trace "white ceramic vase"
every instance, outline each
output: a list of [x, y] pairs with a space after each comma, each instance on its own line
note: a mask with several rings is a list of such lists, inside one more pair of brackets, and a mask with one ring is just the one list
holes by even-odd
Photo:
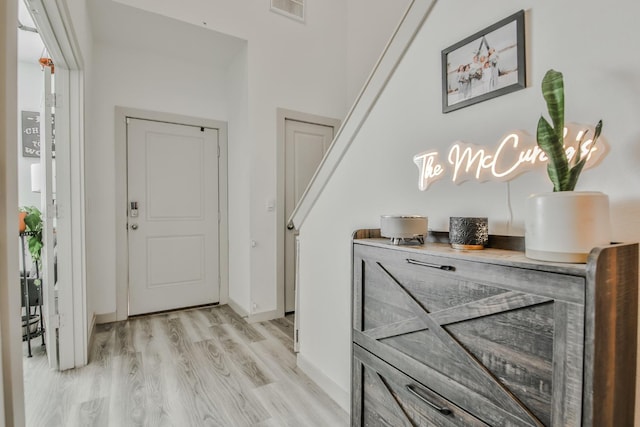
[[609, 201], [608, 196], [600, 192], [586, 192], [567, 191], [535, 194], [528, 197], [526, 205], [525, 234], [526, 257], [538, 260], [557, 262], [586, 263], [589, 252], [595, 247], [610, 244], [610, 238]]

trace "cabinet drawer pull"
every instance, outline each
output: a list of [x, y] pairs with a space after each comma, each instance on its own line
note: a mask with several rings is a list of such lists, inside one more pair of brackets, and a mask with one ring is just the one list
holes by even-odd
[[455, 267], [454, 266], [446, 265], [441, 265], [428, 263], [412, 259], [406, 259], [407, 263], [411, 264], [416, 265], [432, 268], [449, 271], [454, 271]]
[[437, 411], [444, 415], [449, 415], [453, 412], [449, 408], [445, 407], [441, 407], [427, 399], [427, 397], [423, 396], [415, 386], [409, 383], [406, 387], [408, 391], [419, 399], [423, 402]]

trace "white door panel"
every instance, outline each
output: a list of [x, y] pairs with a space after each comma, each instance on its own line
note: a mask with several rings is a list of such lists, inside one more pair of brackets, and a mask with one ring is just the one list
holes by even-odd
[[147, 168], [147, 198], [148, 202], [147, 219], [151, 221], [172, 219], [177, 220], [204, 219], [203, 205], [204, 187], [206, 183], [207, 166], [204, 162], [205, 140], [198, 138], [186, 138], [182, 136], [149, 132], [147, 136], [146, 154]]
[[[321, 126], [319, 130], [323, 133], [309, 133], [301, 131], [294, 132], [292, 136], [295, 144], [294, 150], [295, 180], [294, 178], [295, 193], [294, 198], [295, 202], [294, 207], [302, 196], [321, 161], [328, 147], [327, 140], [329, 145], [332, 140], [328, 139], [333, 137], [332, 132], [329, 136], [324, 132], [327, 127]], [[306, 128], [311, 125], [304, 123]]]
[[127, 130], [128, 153], [129, 245], [129, 315], [139, 314], [219, 302], [218, 222], [218, 159], [217, 154], [218, 134], [217, 130], [143, 120], [130, 119]]
[[[334, 127], [286, 119], [285, 125], [285, 218], [289, 218], [306, 189], [321, 162], [333, 139], [334, 133]], [[295, 308], [295, 277], [296, 273], [295, 266], [296, 253], [295, 246], [295, 230], [286, 230], [285, 243], [285, 312], [292, 312]]]
[[[150, 288], [161, 286], [171, 286], [186, 283], [195, 283], [204, 280], [205, 261], [203, 255], [205, 251], [205, 239], [201, 236], [177, 236], [173, 237], [161, 237], [147, 238], [147, 250], [149, 271], [148, 284]], [[166, 263], [167, 258], [173, 261], [170, 263]]]

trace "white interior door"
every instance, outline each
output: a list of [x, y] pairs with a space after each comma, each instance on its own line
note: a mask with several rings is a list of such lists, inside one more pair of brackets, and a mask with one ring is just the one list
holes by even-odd
[[218, 130], [144, 120], [129, 119], [127, 126], [129, 219], [128, 224], [129, 278], [129, 315], [133, 315], [219, 302], [218, 205]]
[[56, 330], [59, 326], [59, 317], [57, 313], [55, 276], [54, 272], [55, 264], [54, 258], [55, 248], [54, 230], [55, 226], [56, 209], [53, 185], [54, 180], [53, 167], [53, 131], [52, 122], [53, 118], [54, 98], [52, 94], [52, 78], [51, 67], [45, 66], [43, 70], [44, 80], [44, 101], [40, 118], [40, 133], [41, 193], [43, 249], [41, 255], [42, 277], [43, 312], [45, 323], [45, 342], [49, 366], [58, 369]]
[[[285, 218], [289, 218], [312, 178], [330, 145], [334, 136], [334, 127], [287, 119], [285, 123]], [[295, 296], [296, 258], [295, 231], [287, 229], [285, 239], [285, 312], [295, 311]]]

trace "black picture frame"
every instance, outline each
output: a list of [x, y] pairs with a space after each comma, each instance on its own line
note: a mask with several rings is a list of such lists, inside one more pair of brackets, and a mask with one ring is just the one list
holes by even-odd
[[441, 55], [442, 65], [442, 111], [446, 113], [518, 90], [525, 89], [526, 83], [524, 9], [513, 14], [443, 50]]

